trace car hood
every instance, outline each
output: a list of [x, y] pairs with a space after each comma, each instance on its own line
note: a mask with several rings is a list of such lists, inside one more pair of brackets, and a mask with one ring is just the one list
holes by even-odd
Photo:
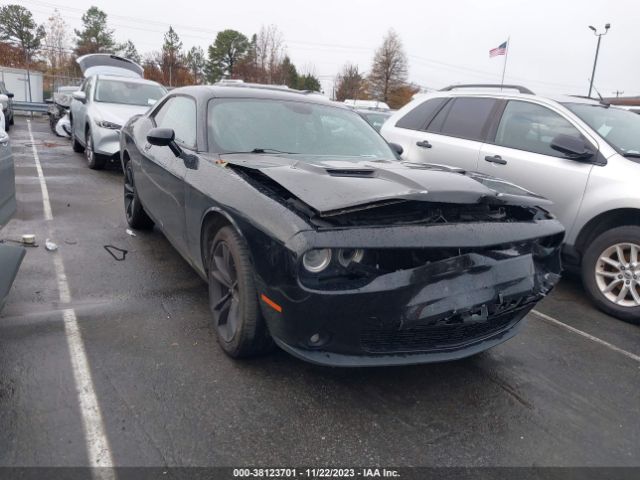
[[143, 114], [151, 107], [147, 106], [142, 106], [108, 103], [96, 102], [92, 106], [92, 116], [94, 120], [104, 120], [123, 126], [132, 117], [136, 115]]
[[246, 168], [259, 171], [320, 213], [329, 215], [394, 200], [412, 200], [445, 203], [472, 204], [477, 203], [509, 204], [527, 206], [543, 206], [552, 204], [547, 200], [511, 183], [484, 175], [438, 165], [409, 163], [397, 161], [364, 159], [356, 161], [335, 157], [272, 156], [268, 155], [240, 154], [226, 155], [222, 154], [221, 159], [233, 168]]

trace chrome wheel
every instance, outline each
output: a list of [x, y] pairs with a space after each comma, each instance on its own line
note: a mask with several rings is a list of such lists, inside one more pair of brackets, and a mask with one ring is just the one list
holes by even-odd
[[93, 156], [94, 156], [92, 141], [90, 132], [88, 132], [87, 135], [86, 141], [85, 154], [87, 161], [89, 165], [92, 165], [94, 160]]
[[640, 268], [639, 259], [640, 245], [632, 243], [619, 243], [605, 249], [601, 254], [596, 262], [595, 273], [596, 283], [601, 293], [611, 302], [622, 307], [640, 307]]
[[219, 241], [213, 251], [213, 261], [210, 270], [210, 279], [209, 283], [210, 295], [210, 304], [217, 330], [226, 342], [230, 342], [236, 334], [240, 325], [240, 317], [241, 313], [240, 296], [236, 266], [228, 244], [224, 241]]

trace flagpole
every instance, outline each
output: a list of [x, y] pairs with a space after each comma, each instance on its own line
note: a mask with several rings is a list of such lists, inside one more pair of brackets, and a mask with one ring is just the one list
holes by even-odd
[[507, 62], [509, 49], [510, 49], [510, 37], [509, 35], [507, 42], [507, 46], [505, 54], [505, 57], [503, 69], [501, 81], [501, 92], [504, 84], [504, 80], [506, 69]]

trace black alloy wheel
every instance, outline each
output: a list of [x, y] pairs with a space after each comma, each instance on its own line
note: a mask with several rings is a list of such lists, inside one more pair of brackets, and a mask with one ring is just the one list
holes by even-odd
[[124, 202], [126, 219], [129, 226], [135, 229], [139, 229], [144, 230], [153, 228], [154, 223], [146, 213], [140, 202], [135, 186], [133, 172], [130, 160], [125, 167], [124, 178]]
[[259, 308], [253, 268], [246, 243], [236, 230], [229, 226], [225, 226], [218, 231], [212, 242], [208, 260], [209, 303], [219, 344], [228, 355], [235, 358], [252, 356], [269, 351], [274, 345]]

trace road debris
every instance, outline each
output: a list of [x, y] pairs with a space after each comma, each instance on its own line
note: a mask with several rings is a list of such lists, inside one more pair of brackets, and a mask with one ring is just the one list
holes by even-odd
[[47, 251], [54, 252], [58, 250], [58, 245], [47, 238], [45, 241], [45, 248]]
[[[124, 261], [126, 258], [127, 253], [128, 255], [128, 250], [122, 249], [118, 247], [116, 247], [112, 245], [104, 245], [103, 248], [117, 261]], [[116, 255], [120, 252], [121, 256]]]

